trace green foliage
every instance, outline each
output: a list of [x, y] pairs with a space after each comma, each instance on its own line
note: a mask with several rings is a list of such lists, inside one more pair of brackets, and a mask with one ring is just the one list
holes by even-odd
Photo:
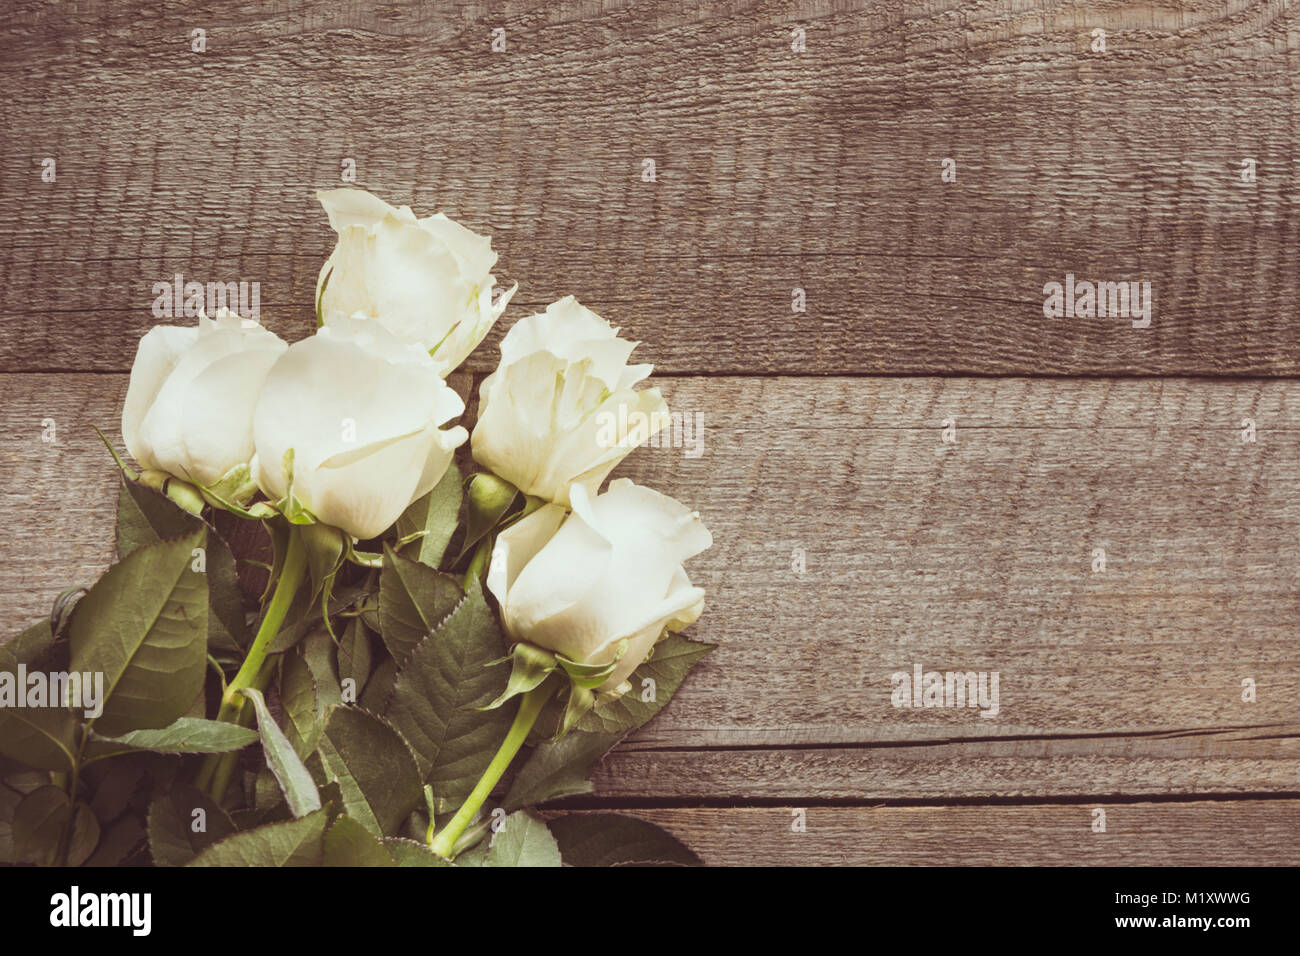
[[562, 865], [561, 853], [556, 841], [545, 824], [524, 811], [518, 811], [507, 816], [493, 836], [482, 863], [483, 867], [557, 867]]
[[391, 656], [399, 665], [403, 664], [424, 638], [447, 618], [460, 602], [464, 592], [456, 579], [390, 550], [385, 551], [379, 591], [379, 613], [382, 638]]
[[596, 766], [621, 737], [617, 734], [587, 733], [575, 730], [556, 741], [546, 741], [539, 745], [519, 771], [503, 803], [507, 810], [513, 810], [564, 796], [592, 792], [593, 786], [587, 779]]
[[[120, 479], [117, 531], [117, 552], [123, 557], [138, 547], [180, 537], [198, 528], [201, 523], [197, 517], [180, 507], [165, 495], [143, 484], [130, 480], [123, 475]], [[206, 548], [206, 571], [210, 594], [209, 641], [213, 648], [233, 651], [248, 645], [248, 636], [237, 578], [235, 560], [227, 544], [217, 535], [210, 533]]]
[[102, 734], [119, 735], [136, 729], [164, 727], [184, 714], [201, 688], [205, 669], [208, 613], [208, 589], [204, 573], [194, 570], [196, 550], [206, 547], [207, 527], [201, 527], [180, 537], [138, 547], [105, 574], [78, 603], [70, 627], [71, 671], [104, 674], [105, 703], [94, 725]]
[[434, 568], [439, 567], [456, 526], [461, 500], [462, 476], [454, 462], [432, 491], [413, 502], [397, 520], [395, 528], [398, 540], [408, 542], [399, 549], [407, 557]]
[[348, 816], [338, 818], [330, 827], [324, 837], [322, 849], [324, 866], [391, 867], [396, 865], [385, 844], [375, 837], [361, 824]]
[[[148, 486], [123, 478], [118, 505], [118, 561], [88, 590], [72, 587], [59, 596], [50, 616], [0, 647], [0, 695], [17, 692], [20, 672], [103, 674], [102, 714], [77, 706], [0, 706], [0, 862], [107, 866], [150, 862], [159, 866], [451, 866], [425, 843], [456, 812], [495, 759], [527, 691], [539, 707], [552, 683], [596, 686], [606, 674], [506, 638], [475, 570], [497, 531], [519, 513], [517, 489], [485, 472], [464, 483], [454, 466], [428, 495], [411, 504], [382, 542], [357, 544], [290, 506], [307, 548], [307, 583], [296, 592], [279, 629], [258, 638], [268, 663], [227, 690], [247, 655], [285, 560], [290, 522], [282, 515], [256, 522], [257, 503], [222, 516], [234, 550], [204, 520]], [[509, 767], [492, 803], [465, 813], [469, 832], [447, 831], [446, 853], [461, 867], [674, 864], [699, 863], [682, 843], [654, 825], [616, 814], [581, 813], [544, 823], [526, 809], [566, 795], [591, 792], [591, 772], [619, 739], [657, 714], [710, 647], [670, 634], [631, 678], [632, 690], [621, 699], [567, 710], [576, 729], [496, 762], [494, 772]], [[248, 564], [269, 570], [271, 582], [260, 599], [240, 586]], [[271, 546], [248, 557], [243, 527], [270, 534]], [[554, 733], [567, 699], [562, 693], [546, 710]], [[510, 814], [493, 829], [490, 806], [501, 806]], [[527, 734], [516, 728], [510, 753]]]
[[406, 819], [422, 800], [422, 782], [416, 759], [401, 736], [388, 724], [376, 717], [356, 708], [336, 707], [330, 713], [318, 750], [327, 779], [337, 782], [342, 792], [344, 810], [376, 838], [396, 835]]
[[[61, 772], [70, 771], [75, 763], [76, 743], [75, 739], [76, 719], [70, 710], [53, 707], [19, 707], [7, 701], [0, 709], [0, 753], [30, 767]], [[30, 671], [54, 663], [54, 639], [48, 620], [33, 625], [8, 644], [0, 647], [0, 686], [9, 681], [14, 693], [20, 692], [19, 682], [20, 666]]]
[[398, 674], [385, 716], [414, 749], [424, 781], [433, 785], [438, 812], [454, 809], [473, 788], [504, 736], [513, 717], [514, 705], [486, 711], [474, 710], [494, 700], [503, 690], [508, 676], [504, 668], [487, 666], [503, 656], [506, 644], [476, 580], [453, 612], [416, 647]]
[[157, 795], [149, 808], [148, 835], [151, 854], [155, 864], [161, 866], [183, 866], [205, 848], [235, 833], [235, 826], [228, 814], [211, 796], [188, 784], [174, 784], [169, 792]]
[[181, 717], [165, 728], [132, 731], [117, 737], [106, 737], [92, 732], [84, 752], [87, 759], [141, 750], [167, 754], [218, 753], [238, 750], [258, 740], [258, 733], [234, 724], [192, 717]]
[[625, 733], [648, 722], [666, 705], [693, 667], [716, 646], [692, 641], [679, 634], [670, 634], [655, 646], [651, 658], [640, 665], [629, 680], [633, 687], [627, 693], [613, 701], [606, 702], [588, 712], [577, 724], [579, 730], [606, 733]]
[[582, 813], [549, 820], [549, 828], [555, 839], [565, 863], [572, 866], [597, 867], [624, 865], [701, 865], [700, 859], [686, 846], [665, 830], [646, 821], [618, 814]]
[[210, 845], [186, 865], [193, 866], [250, 866], [285, 867], [322, 865], [324, 855], [324, 835], [328, 819], [326, 810], [322, 808], [292, 820], [268, 824], [236, 833]]
[[241, 693], [252, 702], [256, 711], [257, 722], [267, 766], [273, 774], [293, 815], [298, 818], [321, 808], [321, 800], [313, 779], [294, 748], [273, 718], [261, 693], [253, 688], [246, 688]]

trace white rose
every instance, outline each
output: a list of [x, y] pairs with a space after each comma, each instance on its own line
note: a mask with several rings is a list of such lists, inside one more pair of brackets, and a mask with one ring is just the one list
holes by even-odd
[[278, 500], [288, 493], [288, 482], [282, 466], [286, 451], [293, 449], [293, 497], [320, 521], [362, 539], [376, 536], [388, 528], [412, 501], [430, 491], [446, 471], [455, 450], [468, 436], [460, 425], [445, 431], [437, 427], [464, 411], [463, 400], [440, 378], [437, 365], [422, 348], [401, 343], [376, 322], [342, 318], [289, 347], [267, 376], [252, 420], [256, 452], [252, 467], [254, 477], [267, 497]]
[[616, 660], [621, 642], [628, 642], [615, 668], [598, 690], [614, 691], [647, 656], [666, 630], [678, 631], [697, 620], [703, 610], [705, 591], [690, 584], [682, 563], [711, 546], [713, 537], [696, 514], [671, 498], [622, 478], [593, 499], [581, 485], [573, 487], [573, 514], [558, 505], [546, 505], [499, 534], [487, 577], [488, 587], [498, 599], [505, 628], [513, 639], [533, 643], [582, 664], [604, 665]]
[[663, 428], [668, 419], [668, 409], [657, 389], [636, 390], [632, 387], [649, 375], [654, 366], [625, 364], [637, 343], [618, 338], [618, 330], [570, 296], [549, 305], [544, 313], [523, 318], [512, 327], [501, 343], [502, 358], [496, 371], [481, 383], [479, 417], [471, 440], [474, 459], [529, 494], [567, 506], [572, 485], [581, 485], [594, 495], [606, 476], [630, 451]]
[[131, 373], [122, 419], [122, 430], [127, 449], [143, 468], [166, 472], [185, 481], [211, 487], [234, 467], [248, 464], [254, 452], [252, 421], [254, 407], [265, 377], [288, 346], [273, 333], [222, 308], [214, 320], [201, 315], [196, 327], [155, 326], [141, 339]]
[[343, 188], [317, 193], [339, 238], [318, 279], [317, 297], [324, 323], [358, 315], [377, 321], [401, 341], [429, 349], [444, 376], [461, 364], [485, 336], [515, 291], [512, 287], [493, 305], [494, 276], [490, 273], [497, 259], [489, 240], [439, 213], [418, 220], [409, 207], [393, 207], [364, 190]]

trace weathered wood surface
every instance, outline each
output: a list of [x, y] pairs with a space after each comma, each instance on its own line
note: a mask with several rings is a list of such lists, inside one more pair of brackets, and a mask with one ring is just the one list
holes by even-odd
[[[698, 508], [715, 534], [715, 546], [691, 564], [693, 577], [709, 590], [709, 605], [694, 634], [719, 645], [664, 713], [611, 757], [599, 773], [602, 794], [631, 799], [921, 799], [1294, 792], [1300, 779], [1300, 728], [1293, 689], [1300, 684], [1300, 649], [1295, 640], [1300, 507], [1300, 384], [1288, 381], [689, 378], [659, 379], [673, 410], [704, 421], [701, 448], [643, 448], [621, 470]], [[2, 620], [7, 633], [44, 611], [60, 588], [93, 580], [110, 556], [115, 480], [110, 460], [89, 425], [115, 429], [127, 376], [98, 374], [4, 375], [0, 593], [11, 595]], [[969, 708], [895, 708], [890, 675], [922, 669], [1000, 672], [999, 713], [990, 719]], [[942, 442], [942, 420], [956, 420], [956, 443]], [[1256, 442], [1242, 443], [1244, 417], [1256, 421]], [[40, 441], [46, 419], [56, 422], [58, 443]], [[1256, 681], [1258, 700], [1242, 702], [1244, 678]], [[1108, 553], [1105, 572], [1092, 571], [1097, 546]], [[794, 549], [804, 549], [805, 572], [793, 570]]]
[[[339, 184], [342, 160], [355, 159], [358, 184], [423, 213], [441, 210], [494, 237], [500, 280], [522, 284], [506, 321], [571, 292], [641, 341], [675, 412], [704, 414], [703, 448], [641, 449], [622, 471], [698, 507], [717, 542], [690, 569], [710, 600], [693, 636], [719, 644], [666, 711], [601, 765], [591, 806], [625, 807], [674, 829], [713, 863], [1294, 863], [1300, 852], [1300, 668], [1300, 379], [1298, 166], [1300, 21], [1286, 4], [912, 3], [546, 3], [152, 4], [16, 0], [0, 16], [0, 470], [0, 640], [43, 612], [62, 587], [92, 582], [110, 560], [115, 473], [90, 424], [115, 436], [129, 366], [160, 280], [259, 282], [263, 321], [290, 340], [308, 332], [315, 275], [333, 240], [312, 193]], [[891, 706], [891, 673], [923, 669], [1000, 672], [1000, 712]], [[1127, 318], [1043, 318], [1046, 281], [1150, 281], [1152, 326], [1136, 330]], [[790, 807], [808, 808], [808, 833], [790, 832]], [[1108, 833], [1091, 833], [1091, 807], [1108, 808]], [[480, 374], [496, 363], [490, 346], [469, 363]], [[506, 28], [507, 52], [490, 52], [493, 28]], [[207, 51], [190, 52], [193, 29], [206, 30]], [[57, 160], [57, 181], [41, 182], [43, 159]], [[1107, 31], [1106, 53], [1090, 50], [1095, 28]], [[791, 312], [794, 288], [805, 290], [807, 312]], [[1242, 679], [1256, 681], [1258, 700], [1242, 701]], [[806, 51], [791, 50], [793, 27], [806, 31]]]
[[[740, 373], [1035, 373], [1294, 374], [1300, 371], [1300, 269], [1296, 269], [1300, 21], [1286, 4], [1209, 0], [1174, 5], [990, 2], [831, 4], [809, 2], [677, 3], [328, 4], [66, 3], [16, 0], [0, 16], [0, 81], [6, 112], [0, 166], [0, 368], [36, 370], [127, 370], [139, 335], [151, 325], [152, 284], [180, 273], [201, 281], [258, 281], [269, 327], [297, 332], [309, 317], [317, 270], [333, 239], [312, 192], [339, 183], [342, 159], [355, 159], [358, 184], [424, 212], [440, 209], [495, 237], [502, 277], [521, 281], [519, 305], [536, 307], [570, 292], [655, 347], [663, 371]], [[1043, 285], [1072, 273], [1088, 281], [1150, 281], [1155, 302], [1151, 328], [1134, 329], [1127, 318], [1043, 318]], [[791, 313], [793, 288], [806, 290], [807, 313]], [[206, 52], [190, 52], [191, 30], [206, 30]], [[57, 160], [57, 182], [40, 181], [45, 157]], [[506, 52], [490, 52], [494, 27], [506, 29]], [[942, 160], [956, 161], [956, 182], [940, 181]], [[1107, 31], [1106, 53], [1092, 51], [1094, 28]], [[1243, 182], [1243, 158], [1256, 160], [1256, 182]], [[794, 26], [806, 31], [806, 51], [792, 51]], [[656, 161], [656, 182], [642, 181], [643, 159]]]
[[[1009, 806], [884, 807], [779, 807], [648, 809], [637, 808], [623, 811], [662, 825], [689, 844], [708, 864], [741, 866], [780, 864], [807, 866], [941, 865], [950, 866], [1044, 865], [1245, 866], [1295, 862], [1296, 831], [1300, 829], [1300, 800]], [[1095, 807], [1105, 810], [1106, 832], [1092, 832]], [[795, 809], [804, 809], [805, 832], [792, 831]]]

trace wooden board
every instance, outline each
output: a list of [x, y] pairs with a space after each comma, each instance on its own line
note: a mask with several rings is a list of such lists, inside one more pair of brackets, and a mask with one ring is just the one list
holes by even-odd
[[[1093, 380], [665, 378], [659, 380], [672, 409], [704, 427], [683, 447], [640, 448], [621, 471], [696, 506], [715, 534], [715, 547], [692, 563], [693, 578], [709, 590], [709, 606], [694, 635], [720, 645], [661, 716], [611, 757], [599, 775], [601, 793], [622, 799], [889, 799], [1293, 792], [1300, 777], [1300, 734], [1292, 689], [1300, 682], [1300, 651], [1294, 641], [1300, 478], [1299, 383], [1281, 381]], [[63, 586], [89, 583], [110, 555], [114, 493], [111, 461], [89, 425], [115, 429], [127, 377], [118, 375], [0, 375], [6, 397], [0, 479], [11, 517], [1, 530], [0, 592], [15, 595], [2, 621], [9, 632], [45, 609]], [[892, 674], [922, 670], [999, 673], [999, 709], [990, 719], [969, 707], [894, 707]], [[39, 507], [24, 507], [14, 489], [40, 489]], [[39, 440], [45, 419], [56, 422], [58, 443]], [[1256, 421], [1255, 443], [1242, 442], [1242, 418]], [[1108, 552], [1105, 572], [1092, 571], [1097, 546]], [[956, 421], [955, 443], [942, 441], [945, 418]], [[1255, 702], [1241, 699], [1246, 677], [1257, 685]], [[793, 570], [795, 549], [804, 549], [805, 571]]]
[[[660, 824], [696, 850], [707, 864], [737, 866], [783, 864], [801, 866], [1004, 866], [1008, 865], [1109, 866], [1121, 865], [1170, 866], [1222, 865], [1251, 866], [1294, 862], [1300, 821], [1300, 800], [1269, 801], [999, 806], [894, 807], [765, 807], [652, 809], [634, 808], [619, 811]], [[1105, 832], [1093, 832], [1094, 812], [1099, 806], [1105, 813]], [[801, 808], [803, 831], [791, 829]]]
[[[312, 193], [339, 184], [345, 158], [356, 162], [357, 183], [424, 213], [442, 210], [495, 237], [502, 277], [522, 283], [518, 304], [535, 308], [570, 292], [648, 343], [664, 371], [740, 373], [1029, 373], [1294, 374], [1300, 371], [1300, 270], [1296, 270], [1300, 21], [1282, 4], [1199, 2], [1138, 7], [1082, 3], [871, 3], [852, 10], [808, 0], [717, 5], [671, 3], [333, 4], [269, 8], [249, 1], [209, 8], [98, 2], [76, 4], [11, 3], [0, 27], [0, 81], [6, 108], [0, 179], [0, 368], [125, 370], [152, 316], [153, 284], [180, 274], [201, 281], [257, 281], [268, 326], [297, 334], [311, 314], [315, 278], [333, 240]], [[1135, 330], [1127, 318], [1044, 318], [1044, 285], [1070, 274], [1091, 281], [1152, 283], [1152, 326]], [[41, 182], [42, 159], [56, 160], [57, 182]], [[190, 52], [192, 29], [206, 30], [205, 53]], [[495, 27], [506, 29], [506, 52], [490, 51]], [[1092, 51], [1094, 28], [1107, 31], [1106, 53]], [[792, 313], [793, 289], [805, 290], [806, 312]], [[943, 160], [956, 162], [956, 182], [941, 181]], [[792, 28], [805, 30], [805, 52], [794, 52]], [[1255, 160], [1255, 182], [1243, 182], [1243, 159]], [[644, 160], [655, 160], [655, 182], [642, 181]]]

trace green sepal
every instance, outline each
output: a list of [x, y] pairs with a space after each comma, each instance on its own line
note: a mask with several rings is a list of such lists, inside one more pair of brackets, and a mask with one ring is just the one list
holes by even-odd
[[593, 690], [581, 686], [572, 682], [568, 699], [559, 729], [553, 739], [557, 741], [565, 736], [594, 706], [596, 702], [596, 696]]
[[283, 455], [281, 466], [286, 483], [286, 495], [275, 504], [277, 508], [291, 524], [302, 525], [315, 523], [316, 519], [298, 500], [294, 494], [294, 448], [289, 448]]
[[531, 644], [521, 642], [514, 645], [510, 656], [490, 663], [495, 664], [502, 663], [506, 660], [513, 660], [512, 671], [506, 687], [500, 696], [490, 703], [475, 709], [482, 710], [490, 710], [498, 708], [513, 697], [530, 691], [541, 685], [551, 673], [557, 669], [557, 655]]
[[332, 276], [333, 269], [331, 268], [322, 281], [316, 297], [316, 321], [318, 329], [323, 326], [323, 316], [322, 312], [323, 296], [329, 281]]
[[334, 576], [343, 563], [345, 553], [349, 547], [349, 537], [333, 526], [316, 523], [300, 526], [297, 530], [306, 551], [308, 566], [313, 587], [312, 594], [316, 595], [329, 588]]
[[364, 552], [355, 550], [349, 538], [344, 559], [359, 566], [372, 569], [379, 569], [383, 567], [383, 555], [379, 553]]
[[573, 685], [584, 689], [593, 690], [605, 682], [615, 669], [628, 647], [628, 642], [626, 638], [618, 644], [613, 660], [604, 665], [582, 664], [570, 660], [556, 653], [555, 659], [568, 674]]
[[252, 478], [248, 464], [240, 464], [231, 469], [212, 486], [197, 485], [199, 492], [210, 505], [248, 519], [260, 519], [275, 513], [275, 509], [265, 502], [250, 503], [259, 490], [257, 483]]
[[330, 604], [333, 594], [333, 588], [336, 577], [345, 560], [345, 554], [350, 548], [350, 537], [333, 526], [317, 523], [298, 527], [297, 532], [300, 536], [306, 552], [309, 572], [312, 583], [312, 597], [319, 596], [321, 615], [327, 630], [335, 643], [339, 640], [333, 629], [330, 617]]
[[141, 472], [137, 480], [141, 483], [163, 494], [183, 509], [195, 515], [201, 514], [204, 503], [204, 499], [196, 486], [175, 477], [166, 472], [151, 469]]
[[132, 480], [138, 480], [138, 474], [126, 465], [109, 440], [98, 427], [92, 426], [114, 459], [116, 464], [125, 476]]
[[512, 515], [506, 525], [511, 525], [516, 523], [539, 509], [543, 506], [550, 503], [547, 499], [529, 494], [525, 494], [523, 507], [517, 512]]
[[83, 587], [75, 587], [63, 590], [57, 596], [53, 604], [49, 619], [51, 632], [56, 639], [62, 634], [70, 620], [77, 601], [83, 596], [88, 593], [88, 589]]
[[478, 544], [473, 554], [463, 577], [463, 587], [467, 589], [471, 581], [482, 578], [490, 563], [493, 549], [495, 545], [495, 535], [490, 534]]

